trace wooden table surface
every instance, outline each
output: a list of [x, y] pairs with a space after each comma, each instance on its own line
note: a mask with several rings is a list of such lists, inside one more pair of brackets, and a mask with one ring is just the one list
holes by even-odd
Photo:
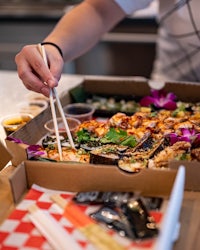
[[199, 250], [200, 248], [200, 239], [199, 235], [200, 229], [200, 218], [199, 214], [200, 210], [200, 192], [188, 192], [188, 191], [184, 193], [184, 198], [181, 210], [180, 219], [181, 224], [180, 233], [178, 241], [174, 244], [174, 250]]

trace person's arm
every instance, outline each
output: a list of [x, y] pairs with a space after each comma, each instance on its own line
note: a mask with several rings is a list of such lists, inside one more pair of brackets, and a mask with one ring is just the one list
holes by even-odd
[[[69, 61], [79, 56], [84, 53], [97, 43], [97, 42], [103, 34], [111, 29], [116, 24], [126, 16], [125, 12], [112, 0], [86, 0], [64, 15], [50, 34], [46, 37], [44, 41], [52, 42], [58, 45], [61, 49], [63, 53], [65, 61]], [[51, 45], [44, 45], [46, 50], [49, 66], [49, 70], [45, 65], [37, 47], [37, 45], [27, 45], [16, 56], [16, 61], [18, 74], [26, 87], [31, 90], [42, 93], [47, 96], [49, 95], [49, 87], [53, 87], [57, 85], [60, 78], [63, 66], [63, 60], [57, 49]], [[48, 86], [44, 84], [45, 81], [48, 85]]]
[[109, 30], [126, 15], [113, 0], [86, 0], [81, 4], [79, 5], [63, 17], [57, 25], [56, 27], [45, 40], [54, 42], [60, 46], [64, 54], [64, 59], [68, 61], [77, 57], [84, 53], [94, 45], [100, 38], [103, 34]]

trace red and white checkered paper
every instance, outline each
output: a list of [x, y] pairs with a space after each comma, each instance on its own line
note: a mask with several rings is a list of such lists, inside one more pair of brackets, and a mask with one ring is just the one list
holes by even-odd
[[[24, 250], [36, 250], [34, 249], [49, 250], [53, 248], [50, 245], [37, 229], [31, 221], [29, 217], [29, 213], [27, 209], [33, 204], [36, 204], [42, 211], [46, 211], [58, 221], [65, 229], [75, 241], [77, 241], [83, 250], [95, 250], [96, 248], [65, 218], [62, 215], [63, 211], [54, 203], [49, 199], [52, 194], [58, 193], [67, 200], [71, 200], [74, 194], [67, 192], [60, 192], [43, 188], [34, 184], [28, 192], [22, 201], [17, 205], [15, 209], [5, 221], [1, 224], [0, 229], [0, 250], [15, 250], [19, 249]], [[107, 229], [104, 229], [111, 235], [124, 246], [126, 250], [147, 249], [147, 250], [151, 249], [155, 242], [155, 239], [148, 240], [135, 242], [123, 237], [120, 237], [117, 233]], [[96, 206], [88, 206], [78, 205], [86, 214], [96, 211], [99, 208]], [[161, 221], [162, 213], [160, 212], [154, 212], [153, 215], [158, 223]]]

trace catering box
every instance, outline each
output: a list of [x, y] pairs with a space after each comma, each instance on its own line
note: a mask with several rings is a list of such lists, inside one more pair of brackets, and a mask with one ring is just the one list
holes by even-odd
[[[167, 169], [161, 172], [156, 170], [154, 174], [149, 174], [149, 170], [146, 169], [137, 175], [133, 175], [123, 172], [116, 168], [109, 168], [104, 165], [100, 166], [87, 164], [84, 167], [79, 164], [71, 164], [56, 163], [29, 161], [24, 161], [16, 167], [10, 166], [4, 167], [0, 174], [1, 193], [0, 198], [2, 202], [0, 204], [0, 234], [3, 233], [4, 237], [0, 239], [0, 245], [5, 247], [5, 244], [9, 245], [9, 236], [13, 239], [11, 244], [14, 248], [18, 244], [23, 244], [18, 240], [13, 240], [19, 235], [15, 233], [14, 227], [18, 226], [17, 232], [23, 234], [23, 237], [27, 237], [27, 242], [31, 243], [31, 239], [30, 226], [28, 231], [23, 231], [23, 227], [24, 223], [28, 223], [28, 217], [23, 222], [22, 217], [26, 211], [25, 206], [30, 202], [25, 198], [34, 185], [41, 187], [40, 191], [48, 189], [51, 193], [56, 192], [84, 192], [98, 190], [103, 191], [130, 192], [137, 193], [143, 197], [155, 197], [163, 199], [162, 212], [162, 218], [159, 224], [159, 233], [157, 239], [147, 248], [144, 242], [145, 249], [158, 250], [160, 247], [165, 245], [165, 249], [169, 250], [179, 236], [179, 231], [181, 224], [179, 220], [184, 189], [185, 172], [183, 167], [180, 171], [174, 170], [168, 171]], [[11, 160], [12, 156], [4, 145], [0, 143], [0, 152], [4, 152], [8, 156], [5, 165]], [[44, 210], [47, 205], [48, 200], [43, 198], [45, 203]], [[38, 195], [34, 195], [35, 199], [31, 198], [32, 204]], [[16, 217], [17, 212], [20, 213], [20, 217]], [[176, 213], [174, 213], [174, 205], [176, 208]], [[1, 174], [7, 169], [6, 174]], [[139, 249], [143, 249], [141, 244]], [[3, 175], [6, 181], [3, 181]], [[8, 179], [10, 184], [8, 186]], [[38, 205], [42, 200], [41, 198]]]
[[[132, 77], [85, 77], [82, 83], [75, 88], [69, 91], [66, 95], [62, 96], [61, 102], [63, 106], [71, 102], [75, 95], [78, 100], [82, 101], [83, 93], [88, 93], [106, 95], [115, 95], [126, 96], [131, 94], [134, 97], [150, 95], [151, 88], [155, 88], [157, 89], [162, 88], [167, 92], [171, 92], [175, 94], [179, 100], [187, 102], [198, 102], [199, 98], [198, 94], [200, 90], [200, 86], [198, 83], [182, 82], [169, 82], [163, 83], [159, 82], [149, 82], [145, 79]], [[30, 145], [37, 144], [46, 134], [46, 130], [44, 127], [45, 122], [52, 118], [50, 108], [47, 109], [34, 118], [23, 127], [17, 131], [11, 134], [12, 137], [18, 139], [17, 143], [6, 139], [6, 145], [13, 156], [12, 163], [14, 166], [18, 166], [23, 161], [27, 160], [27, 144]], [[180, 162], [172, 161], [169, 165], [169, 169], [173, 168], [177, 169], [181, 164], [185, 166], [186, 170], [186, 180], [185, 189], [187, 190], [200, 191], [200, 186], [199, 182], [200, 174], [200, 162], [194, 162], [182, 161]], [[162, 175], [168, 171], [158, 170], [146, 169], [134, 175], [139, 176], [144, 171], [148, 175]], [[79, 164], [82, 171], [87, 171], [83, 164]], [[67, 163], [63, 163], [63, 166], [69, 167]], [[39, 166], [40, 162], [35, 162], [34, 164]], [[111, 167], [107, 165], [107, 170], [109, 171]], [[53, 166], [53, 163], [47, 163]], [[97, 166], [101, 168], [103, 166]]]
[[[13, 198], [16, 205], [21, 204], [17, 210], [24, 209], [21, 202], [22, 202], [27, 192], [31, 189], [33, 184], [40, 187], [56, 191], [77, 192], [92, 191], [96, 190], [105, 191], [130, 192], [138, 193], [144, 197], [157, 197], [165, 199], [162, 209], [163, 216], [159, 224], [159, 233], [155, 242], [149, 247], [146, 245], [144, 249], [160, 250], [162, 246], [162, 250], [170, 250], [172, 246], [179, 236], [179, 230], [181, 225], [179, 220], [184, 189], [184, 184], [185, 174], [184, 167], [179, 168], [178, 173], [175, 169], [170, 171], [165, 170], [161, 173], [157, 170], [153, 175], [149, 175], [147, 170], [141, 171], [137, 176], [125, 173], [116, 168], [108, 168], [104, 165], [99, 167], [94, 165], [79, 166], [81, 164], [67, 165], [60, 163], [55, 163], [41, 162], [38, 164], [33, 161], [23, 161], [13, 172], [9, 178], [11, 186]], [[13, 230], [10, 233], [15, 237]], [[46, 207], [48, 200], [45, 199]], [[4, 225], [2, 230], [6, 231]], [[137, 249], [143, 249], [141, 246]], [[39, 200], [38, 204], [43, 200]], [[24, 203], [27, 204], [28, 200]]]

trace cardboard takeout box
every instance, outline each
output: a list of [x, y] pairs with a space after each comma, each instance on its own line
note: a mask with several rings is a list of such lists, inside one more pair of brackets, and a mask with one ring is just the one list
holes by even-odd
[[[149, 95], [152, 87], [158, 88], [157, 84], [154, 86], [150, 86], [146, 80], [128, 77], [86, 77], [81, 84], [76, 88], [84, 89], [84, 91], [95, 94], [116, 95], [124, 95], [124, 96], [132, 94], [137, 97]], [[51, 119], [51, 113], [50, 108], [48, 108], [33, 119], [18, 131], [14, 132], [11, 136], [21, 140], [29, 145], [37, 144], [46, 134], [46, 131], [44, 127], [45, 122]], [[174, 82], [166, 82], [163, 87], [166, 92], [172, 92], [176, 95], [179, 100], [187, 102], [198, 102], [199, 100], [200, 85], [198, 83]], [[185, 166], [186, 170], [186, 182], [185, 189], [187, 190], [200, 191], [200, 186], [199, 182], [200, 176], [200, 162], [189, 162], [185, 161], [181, 162], [174, 161], [169, 163], [169, 168], [173, 168], [177, 169], [181, 164]], [[18, 144], [8, 140], [6, 140], [6, 144], [13, 157], [12, 162], [13, 166], [17, 166], [23, 161], [27, 160], [26, 144]], [[63, 106], [71, 102], [71, 98], [68, 92], [66, 95], [62, 97], [61, 102]], [[154, 175], [154, 172], [158, 173], [163, 174], [162, 170], [156, 170], [144, 169], [146, 175]], [[79, 164], [81, 169], [85, 167], [83, 164]], [[90, 167], [90, 163], [83, 171], [87, 171], [87, 167], [91, 168]], [[41, 164], [38, 162], [33, 163], [37, 166]], [[109, 171], [111, 167], [107, 165], [107, 170]], [[53, 163], [47, 163], [51, 166], [53, 166]], [[135, 174], [135, 176], [140, 175], [141, 173]], [[64, 166], [68, 167], [68, 164], [64, 164]], [[101, 168], [104, 166], [99, 166], [97, 167]]]
[[[164, 207], [162, 208], [163, 216], [160, 227], [160, 232], [156, 241], [156, 247], [152, 249], [158, 250], [157, 245], [162, 244], [163, 240], [166, 236], [165, 226], [166, 220], [171, 220], [173, 225], [167, 232], [171, 231], [167, 239], [170, 245], [174, 243], [176, 231], [176, 227], [179, 227], [179, 216], [181, 208], [184, 185], [184, 182], [179, 183], [179, 189], [176, 188], [176, 196], [178, 190], [178, 199], [172, 199], [172, 189], [174, 192], [174, 182], [177, 182], [177, 171], [175, 170], [153, 171], [145, 169], [145, 170], [136, 175], [125, 173], [114, 167], [109, 167], [104, 165], [100, 166], [88, 164], [86, 166], [82, 166], [79, 164], [69, 165], [71, 164], [55, 163], [50, 164], [47, 162], [24, 161], [12, 171], [11, 175], [9, 175], [9, 180], [11, 187], [13, 200], [15, 204], [18, 204], [34, 183], [35, 184], [45, 188], [56, 190], [73, 192], [90, 191], [98, 190], [101, 191], [115, 191], [140, 192], [140, 195], [152, 197], [152, 196], [164, 198]], [[171, 202], [178, 204], [176, 208], [177, 213], [170, 211]]]

